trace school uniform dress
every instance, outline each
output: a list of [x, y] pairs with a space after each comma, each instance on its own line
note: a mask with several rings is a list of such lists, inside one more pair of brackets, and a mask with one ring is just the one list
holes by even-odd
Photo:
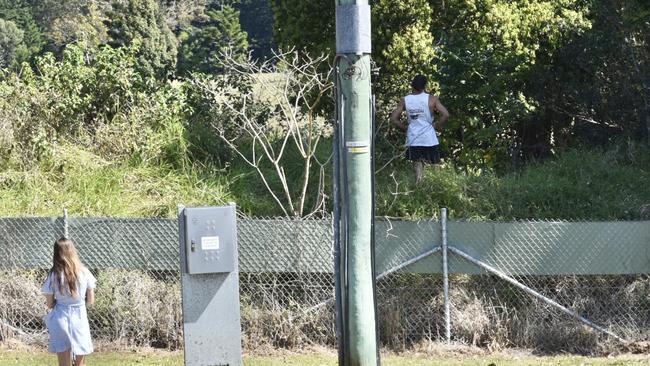
[[54, 307], [43, 319], [47, 327], [49, 335], [49, 344], [48, 351], [54, 353], [63, 352], [69, 350], [75, 355], [86, 355], [93, 352], [93, 345], [91, 339], [89, 326], [85, 302], [85, 297], [87, 289], [94, 289], [96, 284], [96, 279], [88, 269], [84, 268], [78, 277], [77, 290], [77, 297], [73, 298], [64, 288], [65, 293], [61, 293], [60, 289], [57, 283], [65, 283], [62, 273], [60, 282], [55, 282], [53, 273], [48, 274], [42, 288], [42, 294], [53, 294], [56, 302]]
[[423, 161], [435, 164], [440, 162], [439, 142], [433, 124], [434, 119], [429, 107], [429, 94], [423, 92], [418, 94], [410, 94], [405, 97], [405, 106], [408, 124], [407, 131], [407, 143], [408, 149], [406, 152], [407, 159], [413, 161]]

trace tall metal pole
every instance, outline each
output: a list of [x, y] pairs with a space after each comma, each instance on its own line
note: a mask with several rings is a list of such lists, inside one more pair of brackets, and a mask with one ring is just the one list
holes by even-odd
[[447, 208], [442, 208], [441, 213], [441, 222], [442, 244], [443, 273], [443, 282], [444, 304], [445, 332], [445, 338], [447, 343], [449, 344], [451, 340], [450, 306], [449, 289], [448, 259], [447, 227]]
[[64, 208], [64, 213], [63, 222], [64, 226], [63, 231], [63, 237], [67, 239], [70, 239], [69, 233], [68, 214], [67, 208]]
[[336, 43], [337, 47], [336, 70], [338, 117], [338, 155], [337, 167], [340, 186], [337, 205], [340, 215], [339, 252], [341, 256], [339, 262], [338, 307], [342, 316], [339, 320], [339, 341], [343, 344], [340, 364], [347, 366], [376, 366], [379, 362], [378, 358], [375, 316], [375, 299], [372, 234], [373, 210], [371, 153], [372, 149], [372, 136], [371, 119], [372, 111], [370, 71], [370, 7], [367, 0], [336, 0]]

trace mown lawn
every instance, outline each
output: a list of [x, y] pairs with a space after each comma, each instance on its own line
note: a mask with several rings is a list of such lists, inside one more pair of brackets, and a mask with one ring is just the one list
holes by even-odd
[[[382, 360], [382, 365], [389, 366], [558, 366], [627, 366], [650, 365], [650, 355], [641, 356], [631, 355], [603, 358], [604, 357], [556, 356], [540, 357], [527, 354], [517, 355], [472, 356], [460, 355], [430, 356], [414, 354], [402, 354], [398, 355], [383, 355]], [[106, 352], [98, 352], [88, 358], [88, 364], [94, 366], [152, 366], [183, 365], [183, 354], [179, 352], [112, 353]], [[244, 358], [244, 365], [251, 366], [333, 366], [337, 364], [336, 356], [332, 354], [319, 354], [280, 354], [272, 356], [258, 357], [248, 356]], [[56, 358], [52, 355], [42, 352], [6, 350], [0, 350], [0, 365], [16, 365], [33, 366], [56, 365]]]

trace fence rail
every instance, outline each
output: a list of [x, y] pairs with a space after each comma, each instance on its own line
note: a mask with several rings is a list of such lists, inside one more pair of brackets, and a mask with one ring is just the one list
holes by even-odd
[[[67, 229], [86, 265], [98, 275], [98, 304], [89, 311], [95, 338], [169, 347], [181, 346], [178, 233], [175, 219], [69, 218], [0, 218], [0, 337], [44, 337], [39, 289], [46, 269], [51, 265], [52, 242]], [[442, 251], [442, 229], [440, 221], [379, 220], [375, 224], [378, 316], [381, 341], [388, 346], [400, 348], [419, 341], [446, 338], [445, 313], [450, 319], [450, 335], [453, 340], [481, 345], [517, 346], [595, 352], [610, 344], [605, 335], [584, 331], [579, 322], [502, 278], [455, 254], [448, 257], [450, 311], [445, 312]], [[650, 221], [623, 222], [578, 222], [556, 221], [516, 222], [476, 222], [450, 221], [446, 223], [447, 241], [451, 249], [461, 252], [628, 340], [650, 340]], [[257, 219], [239, 218], [238, 235], [243, 326], [245, 346], [253, 347], [264, 343], [282, 347], [318, 343], [332, 346], [335, 340], [333, 297], [334, 292], [331, 220]]]

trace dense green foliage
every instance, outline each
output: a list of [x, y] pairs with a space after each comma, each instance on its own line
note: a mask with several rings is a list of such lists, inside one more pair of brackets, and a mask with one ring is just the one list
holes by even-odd
[[[432, 79], [436, 69], [434, 62], [436, 51], [434, 45], [434, 36], [430, 31], [433, 19], [434, 9], [426, 0], [402, 0], [398, 1], [386, 0], [381, 0], [374, 5], [372, 15], [378, 24], [373, 39], [374, 59], [378, 66], [380, 71], [375, 84], [377, 89], [383, 91], [381, 99], [386, 101], [401, 97], [406, 80], [416, 74], [422, 74]], [[435, 82], [428, 86], [435, 87]]]
[[[542, 91], [548, 103], [544, 106], [542, 118], [554, 121], [551, 131], [575, 131], [574, 136], [568, 136], [568, 145], [576, 138], [582, 142], [606, 144], [615, 136], [623, 136], [630, 139], [650, 141], [650, 85], [648, 77], [650, 73], [650, 21], [650, 6], [646, 1], [624, 1], [621, 7], [618, 2], [606, 1], [595, 2], [589, 16], [592, 28], [572, 40], [555, 54], [551, 62], [554, 67], [541, 75], [538, 82], [549, 85]], [[545, 132], [548, 136], [552, 132], [547, 128]]]
[[[461, 164], [484, 165], [492, 166], [510, 163], [509, 158], [549, 157], [551, 148], [560, 145], [557, 141], [551, 141], [550, 135], [555, 121], [543, 115], [548, 98], [542, 91], [553, 93], [552, 85], [545, 80], [539, 80], [540, 75], [555, 72], [553, 64], [547, 61], [573, 36], [586, 31], [590, 26], [587, 16], [587, 8], [574, 1], [554, 0], [522, 1], [509, 2], [486, 0], [460, 0], [445, 3], [435, 28], [440, 29], [443, 53], [436, 63], [441, 65], [438, 76], [445, 101], [454, 115], [453, 130], [460, 136], [445, 136], [448, 151], [455, 151], [454, 156]], [[572, 132], [555, 131], [555, 138], [563, 139]]]
[[32, 214], [57, 214], [64, 206], [83, 215], [170, 216], [176, 209], [176, 202], [199, 202], [224, 203], [228, 196], [221, 178], [213, 176], [204, 182], [202, 170], [189, 165], [183, 122], [187, 108], [183, 86], [176, 82], [160, 84], [153, 91], [144, 83], [138, 69], [136, 48], [112, 48], [108, 46], [90, 54], [80, 47], [68, 46], [60, 62], [50, 55], [36, 60], [39, 72], [11, 76], [0, 84], [0, 121], [10, 122], [0, 126], [5, 142], [1, 151], [0, 211], [7, 215]]
[[62, 14], [48, 25], [48, 30], [45, 34], [48, 41], [47, 49], [50, 49], [60, 55], [67, 44], [75, 44], [82, 45], [86, 48], [92, 48], [106, 43], [108, 40], [107, 28], [103, 21], [103, 14], [97, 5], [91, 3], [80, 5], [76, 8], [69, 9], [69, 13]]
[[266, 0], [242, 0], [237, 3], [236, 7], [240, 12], [240, 22], [242, 27], [247, 32], [252, 58], [261, 60], [268, 59], [272, 54], [272, 50], [274, 47], [272, 37], [274, 19], [270, 1]]
[[21, 53], [21, 47], [23, 42], [24, 32], [20, 29], [17, 26], [13, 21], [9, 20], [0, 19], [0, 49], [2, 52], [0, 55], [0, 66], [12, 65], [16, 63], [17, 56]]
[[140, 74], [137, 46], [116, 48], [107, 46], [97, 50], [86, 50], [77, 46], [68, 46], [61, 61], [57, 61], [51, 53], [36, 59], [37, 73], [26, 70], [21, 74], [11, 74], [0, 85], [0, 112], [5, 122], [4, 126], [14, 137], [8, 146], [8, 159], [21, 161], [26, 167], [35, 164], [38, 160], [52, 156], [57, 146], [67, 140], [101, 154], [110, 159], [132, 159], [176, 164], [184, 158], [182, 151], [174, 156], [169, 146], [183, 144], [182, 114], [185, 107], [180, 86], [175, 83], [160, 83], [153, 91], [143, 82], [145, 75]]
[[7, 65], [16, 68], [23, 62], [29, 61], [32, 56], [39, 51], [43, 44], [43, 38], [34, 19], [32, 9], [26, 0], [0, 0], [0, 19], [4, 20], [3, 24], [0, 24], [0, 38], [2, 59], [0, 61], [0, 65]]
[[161, 11], [156, 0], [128, 0], [124, 3], [114, 2], [112, 10], [107, 13], [108, 18], [106, 22], [109, 38], [109, 44], [114, 47], [122, 47], [137, 44], [138, 48], [137, 60], [141, 73], [147, 76], [159, 78], [166, 78], [172, 73], [176, 65], [177, 49], [177, 40], [165, 22]]
[[[619, 1], [517, 0], [404, 0], [373, 2], [373, 56], [379, 72], [376, 79], [380, 126], [401, 95], [408, 92], [408, 82], [415, 73], [432, 76], [431, 90], [439, 92], [453, 116], [450, 127], [443, 135], [443, 147], [448, 157], [462, 165], [503, 168], [520, 164], [529, 159], [550, 157], [556, 149], [570, 147], [584, 141], [605, 144], [617, 135], [640, 141], [648, 141], [650, 98], [647, 78], [650, 28], [646, 2], [635, 0]], [[274, 39], [283, 47], [294, 46], [316, 52], [333, 49], [334, 3], [275, 0], [273, 4], [276, 16]], [[388, 159], [395, 155], [403, 137], [386, 130], [393, 147]]]
[[[433, 17], [433, 7], [425, 0], [380, 0], [372, 5], [372, 24], [373, 58], [380, 72], [376, 81], [383, 97], [394, 97], [404, 89], [405, 81], [416, 73], [432, 76], [435, 69], [434, 60], [434, 40], [431, 28]], [[273, 0], [272, 5], [275, 16], [274, 35], [276, 43], [285, 48], [294, 47], [300, 50], [306, 50], [314, 54], [332, 54], [335, 50], [335, 2], [322, 1]]]
[[[256, 215], [282, 215], [278, 200], [297, 207], [319, 207], [320, 213], [331, 209], [331, 121], [333, 114], [325, 63], [291, 80], [292, 63], [320, 53], [334, 53], [334, 2], [309, 2], [294, 0], [180, 1], [132, 0], [0, 1], [0, 215], [58, 214], [63, 206], [80, 215], [172, 216], [177, 204], [219, 204], [234, 200], [245, 213]], [[643, 0], [398, 0], [378, 0], [372, 4], [373, 30], [374, 89], [377, 97], [377, 214], [393, 216], [424, 217], [436, 215], [439, 207], [448, 206], [456, 217], [491, 219], [542, 218], [626, 219], [650, 217], [649, 169], [650, 111], [650, 6]], [[402, 158], [404, 135], [387, 123], [387, 115], [408, 88], [408, 82], [415, 73], [425, 74], [453, 116], [441, 137], [446, 163], [428, 171], [423, 185], [413, 186], [411, 167]], [[251, 49], [255, 58], [269, 60], [273, 74], [253, 74], [241, 67]], [[283, 49], [298, 48], [300, 57], [271, 59], [269, 32], [273, 26], [274, 42]], [[274, 152], [282, 151], [281, 165], [252, 148], [262, 141]], [[302, 137], [287, 145], [299, 133], [322, 140], [316, 149]], [[235, 147], [255, 156], [248, 163]], [[305, 186], [305, 199], [295, 197]], [[309, 209], [291, 209], [295, 213], [309, 213]], [[313, 89], [302, 88], [312, 82], [319, 84]], [[224, 51], [235, 56], [226, 63]]]
[[273, 30], [275, 42], [284, 47], [295, 47], [300, 50], [306, 50], [315, 54], [330, 53], [335, 49], [335, 29], [334, 18], [335, 2], [325, 1], [276, 0], [271, 0], [271, 4], [274, 15], [274, 26]]
[[223, 52], [231, 52], [238, 59], [246, 57], [248, 50], [247, 34], [241, 30], [239, 22], [239, 12], [230, 6], [219, 7], [213, 5], [208, 7], [205, 14], [206, 18], [196, 22], [188, 38], [183, 44], [180, 54], [179, 69], [180, 73], [199, 72], [210, 74], [215, 74], [223, 72], [223, 66], [221, 61]]

